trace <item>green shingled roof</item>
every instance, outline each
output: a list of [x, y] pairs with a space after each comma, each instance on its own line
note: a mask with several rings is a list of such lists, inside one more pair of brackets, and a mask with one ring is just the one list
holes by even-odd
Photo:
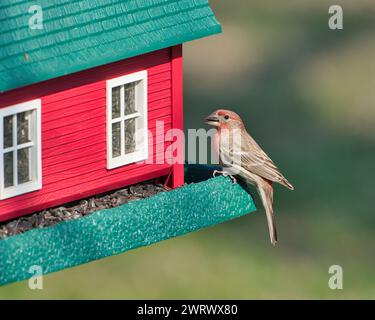
[[[1, 92], [57, 77], [112, 62], [142, 54], [221, 32], [221, 27], [210, 7], [207, 0], [61, 0], [40, 0], [36, 1], [16, 0], [0, 0], [0, 88]], [[40, 5], [43, 10], [43, 30], [31, 29], [29, 25], [29, 20], [32, 15], [28, 12], [30, 7], [36, 4]]]

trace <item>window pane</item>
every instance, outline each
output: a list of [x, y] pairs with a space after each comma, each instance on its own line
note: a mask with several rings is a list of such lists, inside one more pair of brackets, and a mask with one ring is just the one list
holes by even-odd
[[125, 115], [128, 115], [136, 112], [135, 104], [135, 82], [128, 84], [125, 85]]
[[121, 155], [121, 123], [119, 122], [112, 124], [112, 155], [113, 157], [117, 157]]
[[33, 111], [27, 111], [29, 112], [24, 112], [17, 114], [17, 144], [21, 144], [26, 143], [31, 141], [30, 138], [29, 134], [30, 124], [30, 119], [32, 112]]
[[13, 116], [8, 116], [3, 118], [3, 126], [4, 134], [3, 132], [4, 140], [4, 148], [8, 148], [13, 146]]
[[136, 128], [135, 123], [136, 119], [134, 117], [133, 119], [127, 120], [125, 122], [125, 154], [127, 154], [135, 152], [136, 147], [135, 136], [135, 132]]
[[19, 149], [17, 152], [17, 164], [18, 180], [18, 184], [20, 184], [25, 183], [30, 181], [30, 173], [29, 162], [30, 156], [29, 158], [30, 152], [30, 148], [25, 148], [23, 149]]
[[9, 152], [4, 154], [4, 186], [5, 188], [10, 187], [14, 185], [13, 178], [13, 152]]
[[120, 95], [121, 91], [121, 87], [120, 86], [112, 89], [112, 119], [116, 119], [116, 118], [120, 117], [120, 110], [121, 106], [120, 102], [121, 100]]

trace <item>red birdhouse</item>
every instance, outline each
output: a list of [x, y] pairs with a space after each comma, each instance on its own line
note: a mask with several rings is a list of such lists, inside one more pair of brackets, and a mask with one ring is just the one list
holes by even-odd
[[172, 142], [167, 139], [157, 140], [157, 124], [163, 124], [165, 132], [171, 129], [183, 129], [183, 71], [182, 44], [187, 41], [218, 33], [221, 29], [206, 0], [192, 1], [170, 1], [166, 0], [146, 1], [135, 0], [126, 2], [106, 1], [106, 5], [96, 1], [77, 1], [40, 7], [42, 13], [38, 28], [32, 28], [29, 23], [28, 1], [20, 1], [7, 9], [7, 15], [1, 25], [0, 116], [0, 221], [6, 220], [146, 180], [169, 176], [170, 186], [174, 188], [184, 184], [183, 164], [152, 160], [165, 158], [165, 151]]

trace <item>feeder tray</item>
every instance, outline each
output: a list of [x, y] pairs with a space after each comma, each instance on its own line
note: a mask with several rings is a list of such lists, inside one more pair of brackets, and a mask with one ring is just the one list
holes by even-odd
[[41, 266], [44, 275], [106, 257], [122, 253], [131, 249], [148, 245], [181, 235], [239, 217], [256, 210], [254, 202], [250, 194], [239, 184], [233, 184], [230, 178], [220, 176], [212, 179], [212, 167], [196, 165], [188, 165], [185, 170], [186, 180], [189, 184], [183, 187], [167, 192], [160, 193], [149, 198], [130, 202], [115, 208], [102, 210], [76, 220], [66, 221], [51, 227], [30, 230], [22, 234], [12, 236], [0, 241], [0, 285], [27, 279], [33, 275], [28, 272], [33, 265]]

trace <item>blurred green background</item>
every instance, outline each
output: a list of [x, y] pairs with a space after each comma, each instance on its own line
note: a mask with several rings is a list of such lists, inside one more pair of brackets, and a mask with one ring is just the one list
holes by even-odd
[[[241, 114], [250, 132], [295, 186], [294, 193], [277, 186], [275, 193], [275, 207], [280, 242], [275, 249], [270, 245], [263, 208], [243, 218], [178, 238], [44, 277], [44, 290], [29, 290], [26, 282], [0, 287], [0, 298], [143, 299], [289, 299], [318, 299], [375, 298], [374, 207], [371, 201], [374, 197], [375, 129], [375, 1], [278, 0], [211, 0], [211, 4], [223, 26], [224, 34], [185, 44], [185, 128], [201, 128], [204, 117], [218, 107], [228, 107]], [[344, 31], [331, 31], [328, 27], [328, 7], [334, 4], [342, 4], [344, 11]], [[344, 271], [344, 290], [330, 290], [328, 286], [328, 268], [332, 265], [341, 265]]]

